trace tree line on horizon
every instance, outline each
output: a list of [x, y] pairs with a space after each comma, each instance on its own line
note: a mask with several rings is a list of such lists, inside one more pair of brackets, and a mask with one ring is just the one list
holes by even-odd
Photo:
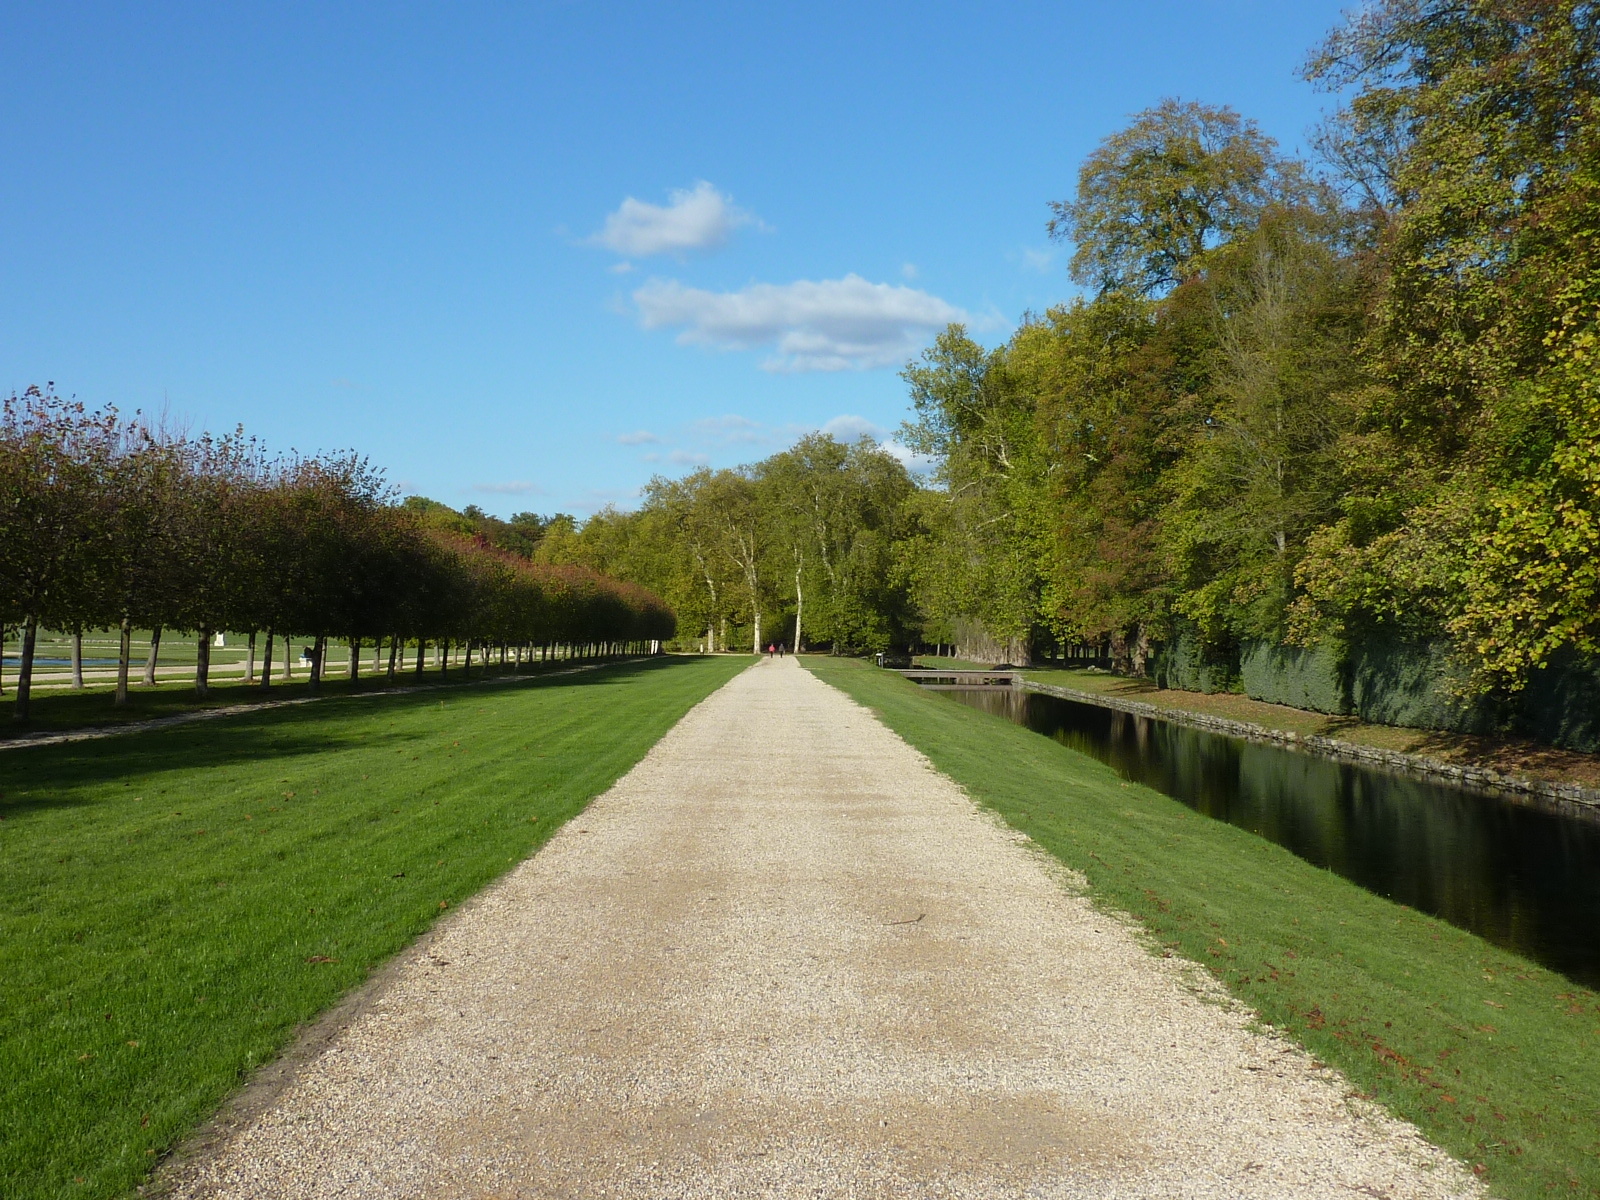
[[1157, 643], [1185, 635], [1219, 661], [1250, 641], [1337, 648], [1375, 637], [1446, 643], [1470, 665], [1476, 688], [1513, 693], [1552, 662], [1600, 658], [1600, 6], [1576, 0], [1388, 0], [1361, 8], [1309, 55], [1304, 76], [1346, 100], [1316, 133], [1316, 162], [1288, 155], [1253, 122], [1228, 108], [1166, 99], [1105, 139], [1081, 166], [1074, 196], [1050, 205], [1049, 234], [1070, 243], [1079, 297], [1023, 319], [1003, 346], [985, 347], [956, 325], [905, 370], [913, 412], [898, 440], [936, 465], [921, 482], [881, 448], [815, 436], [758, 464], [651, 483], [638, 510], [550, 526], [536, 554], [544, 561], [584, 563], [658, 589], [702, 643], [724, 645], [729, 623], [753, 642], [800, 639], [857, 650], [916, 642], [982, 644], [1017, 662], [1041, 646], [1086, 642], [1138, 672]]
[[535, 563], [527, 553], [424, 520], [416, 507], [396, 503], [379, 472], [358, 454], [277, 457], [245, 435], [181, 437], [110, 408], [92, 411], [43, 387], [6, 398], [0, 414], [0, 624], [21, 632], [16, 715], [28, 717], [36, 640], [42, 628], [74, 636], [107, 628], [121, 633], [115, 704], [127, 703], [131, 630], [180, 630], [197, 634], [196, 691], [207, 694], [211, 637], [221, 630], [266, 635], [260, 688], [271, 684], [273, 638], [302, 637], [311, 641], [311, 689], [320, 687], [330, 638], [347, 640], [354, 677], [363, 641], [416, 644], [419, 673], [425, 644], [464, 646], [470, 667], [472, 648], [541, 647], [601, 651], [667, 640], [676, 629], [672, 611], [643, 585], [613, 579], [582, 565]]

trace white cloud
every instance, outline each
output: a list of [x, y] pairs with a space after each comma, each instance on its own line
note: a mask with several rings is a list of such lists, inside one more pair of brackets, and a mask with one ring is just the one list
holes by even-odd
[[880, 442], [880, 449], [898, 460], [913, 474], [924, 474], [932, 470], [937, 464], [937, 458], [917, 453], [895, 439]]
[[620, 445], [637, 445], [658, 443], [662, 440], [658, 435], [647, 430], [639, 430], [620, 435], [615, 439]]
[[471, 485], [470, 490], [483, 493], [501, 495], [517, 495], [533, 493], [543, 494], [543, 490], [533, 483], [525, 481], [514, 481], [498, 483], [480, 483]]
[[877, 441], [886, 433], [883, 428], [864, 418], [853, 415], [840, 415], [826, 422], [821, 428], [822, 432], [844, 442], [854, 442], [865, 436]]
[[759, 223], [754, 216], [734, 206], [730, 199], [702, 180], [692, 189], [671, 191], [667, 206], [654, 205], [630, 196], [605, 221], [604, 228], [588, 240], [624, 256], [637, 257], [671, 254], [681, 257], [689, 253], [713, 251], [724, 245], [737, 227]]
[[917, 279], [919, 275], [919, 271], [915, 264], [908, 262], [902, 265], [901, 270], [902, 276], [909, 281]]
[[775, 435], [773, 428], [737, 414], [728, 414], [723, 416], [699, 419], [691, 426], [691, 433], [701, 441], [719, 445], [741, 445], [762, 444], [772, 441]]
[[1048, 272], [1057, 253], [1052, 249], [1023, 248], [1020, 253], [1020, 263], [1026, 269], [1043, 274]]
[[807, 423], [767, 423], [739, 414], [732, 413], [698, 419], [652, 439], [662, 447], [639, 455], [641, 462], [682, 467], [696, 467], [740, 461], [750, 462], [793, 445], [801, 438], [818, 431], [850, 444], [866, 436], [914, 472], [925, 473], [937, 466], [934, 459], [916, 454], [892, 437], [889, 429], [867, 418], [853, 414], [840, 414], [818, 426]]
[[965, 313], [931, 294], [904, 286], [872, 283], [852, 273], [839, 280], [799, 281], [786, 285], [756, 284], [728, 294], [687, 287], [672, 280], [651, 280], [632, 294], [646, 329], [682, 327], [678, 342], [738, 351], [773, 346], [778, 352], [761, 365], [772, 371], [861, 370], [898, 364], [916, 352], [931, 331], [967, 317]]

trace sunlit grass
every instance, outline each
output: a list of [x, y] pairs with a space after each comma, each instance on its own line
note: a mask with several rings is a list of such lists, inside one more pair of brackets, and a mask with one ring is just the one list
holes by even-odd
[[1245, 830], [1199, 815], [1177, 801], [1121, 779], [1111, 768], [1010, 722], [922, 691], [896, 675], [846, 660], [807, 658], [804, 665], [878, 712], [884, 721], [984, 804], [1087, 879], [1096, 901], [1140, 920], [1157, 948], [1198, 961], [1244, 1003], [1374, 1098], [1483, 1174], [1496, 1194], [1515, 1198], [1600, 1194], [1600, 997], [1563, 977], [1433, 918], [1383, 899]]
[[0, 1194], [10, 1199], [124, 1194], [255, 1065], [271, 1058], [294, 1032], [451, 908], [525, 857], [625, 771], [689, 708], [749, 663], [748, 657], [651, 661], [543, 681], [317, 703], [68, 746], [0, 752]]
[[[52, 687], [33, 691], [28, 721], [13, 721], [15, 692], [10, 685], [0, 702], [0, 740], [89, 727], [114, 726], [205, 709], [214, 709], [306, 698], [311, 695], [308, 666], [297, 663], [292, 676], [285, 681], [280, 661], [276, 664], [269, 689], [241, 681], [237, 670], [213, 678], [206, 699], [197, 698], [192, 677], [164, 678], [151, 687], [140, 683], [140, 666], [133, 669], [127, 705], [113, 706], [114, 680], [89, 680], [81, 691]], [[423, 675], [415, 673], [414, 659], [391, 679], [384, 668], [373, 671], [369, 655], [363, 661], [361, 674], [353, 682], [343, 673], [343, 660], [333, 663], [341, 671], [322, 681], [320, 694], [326, 698], [414, 687], [461, 683], [466, 673], [458, 660], [443, 675], [430, 657]], [[559, 659], [543, 664], [524, 664], [521, 668], [474, 662], [470, 679], [479, 682], [594, 666], [594, 662]]]

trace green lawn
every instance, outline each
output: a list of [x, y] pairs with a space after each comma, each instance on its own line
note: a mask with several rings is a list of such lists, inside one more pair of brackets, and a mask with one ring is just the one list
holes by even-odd
[[1353, 1086], [1419, 1127], [1426, 1136], [1474, 1166], [1499, 1196], [1600, 1195], [1600, 997], [1563, 977], [1437, 920], [1378, 897], [1246, 831], [1199, 815], [1176, 801], [1122, 780], [1110, 768], [996, 716], [984, 714], [856, 661], [807, 657], [804, 665], [866, 705], [979, 801], [1086, 878], [1097, 903], [1135, 917], [1150, 933], [1152, 948], [1198, 961], [1265, 1021], [1343, 1072]]
[[653, 660], [525, 683], [327, 701], [97, 741], [0, 751], [0, 1194], [10, 1199], [124, 1195], [256, 1065], [268, 1060], [307, 1022], [455, 905], [526, 857], [638, 760], [689, 708], [748, 664], [749, 657]]
[[[110, 727], [199, 710], [235, 707], [310, 697], [307, 668], [298, 665], [292, 680], [284, 682], [280, 666], [273, 673], [271, 687], [264, 692], [257, 683], [245, 684], [234, 674], [212, 681], [206, 699], [196, 698], [192, 679], [166, 679], [144, 687], [135, 671], [126, 706], [113, 706], [114, 684], [102, 681], [88, 684], [83, 690], [49, 689], [32, 693], [29, 721], [14, 721], [15, 692], [10, 689], [0, 701], [0, 742], [33, 734], [68, 731], [88, 727]], [[370, 657], [363, 659], [363, 672], [355, 682], [338, 675], [322, 680], [321, 696], [329, 698], [419, 686], [453, 685], [463, 680], [463, 667], [457, 662], [444, 677], [430, 662], [420, 679], [411, 666], [389, 679], [385, 670], [370, 671]], [[556, 660], [543, 664], [501, 667], [497, 661], [486, 666], [474, 660], [471, 680], [506, 679], [594, 666], [594, 660]]]

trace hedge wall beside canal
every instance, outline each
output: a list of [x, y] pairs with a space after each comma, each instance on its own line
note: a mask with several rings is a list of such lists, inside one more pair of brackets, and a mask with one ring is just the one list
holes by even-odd
[[1466, 733], [1515, 732], [1555, 746], [1586, 752], [1600, 752], [1600, 663], [1569, 656], [1536, 673], [1522, 693], [1509, 699], [1467, 696], [1467, 668], [1452, 652], [1449, 643], [1370, 638], [1344, 651], [1328, 645], [1300, 649], [1261, 641], [1247, 642], [1234, 654], [1205, 653], [1193, 632], [1185, 631], [1158, 648], [1151, 661], [1151, 675], [1160, 687], [1208, 693], [1237, 689], [1256, 700], [1337, 715], [1352, 715], [1371, 723]]
[[1254, 699], [1332, 714], [1348, 714], [1351, 710], [1349, 690], [1340, 656], [1330, 648], [1321, 646], [1307, 649], [1275, 645], [1267, 642], [1251, 642], [1242, 648], [1240, 674], [1244, 692]]

